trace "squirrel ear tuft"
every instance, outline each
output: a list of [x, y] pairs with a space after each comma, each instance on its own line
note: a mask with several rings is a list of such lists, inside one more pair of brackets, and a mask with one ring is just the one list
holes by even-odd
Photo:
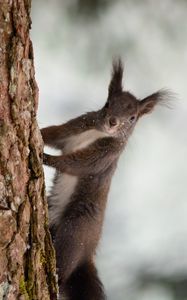
[[108, 99], [111, 98], [111, 97], [119, 94], [122, 93], [122, 87], [123, 69], [124, 69], [123, 64], [120, 58], [117, 58], [119, 59], [113, 61], [113, 64], [112, 75], [108, 90]]
[[169, 107], [168, 103], [173, 97], [173, 93], [168, 90], [164, 89], [162, 89], [150, 95], [145, 98], [141, 101], [140, 102], [140, 116], [144, 114], [151, 113], [154, 108], [157, 104], [165, 105], [165, 106]]

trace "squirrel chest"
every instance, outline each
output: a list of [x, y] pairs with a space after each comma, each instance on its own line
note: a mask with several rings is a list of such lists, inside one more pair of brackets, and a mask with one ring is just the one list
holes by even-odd
[[[79, 180], [78, 176], [68, 175], [70, 174], [56, 172], [53, 188], [50, 197], [48, 198], [49, 206], [49, 218], [50, 226], [54, 226], [63, 213], [68, 204], [71, 200], [71, 198], [78, 184]], [[108, 136], [107, 133], [95, 129], [91, 129], [81, 133], [73, 136], [66, 139], [64, 145], [63, 150], [63, 154], [65, 154], [77, 151], [87, 147], [94, 142], [99, 139]]]

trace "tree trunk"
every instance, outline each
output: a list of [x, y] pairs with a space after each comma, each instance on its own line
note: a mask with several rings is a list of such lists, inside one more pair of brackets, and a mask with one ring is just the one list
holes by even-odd
[[0, 299], [5, 299], [9, 300], [18, 299], [34, 299], [39, 300], [56, 299], [57, 289], [55, 271], [55, 257], [48, 229], [47, 211], [45, 194], [44, 177], [42, 165], [42, 159], [43, 145], [39, 129], [36, 120], [36, 116], [38, 96], [38, 89], [34, 77], [33, 54], [32, 44], [29, 37], [29, 31], [31, 23], [30, 16], [30, 12], [31, 0], [0, 0]]

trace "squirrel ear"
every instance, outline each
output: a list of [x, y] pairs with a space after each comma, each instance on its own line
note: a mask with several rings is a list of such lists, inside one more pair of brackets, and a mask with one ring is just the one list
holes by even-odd
[[163, 103], [164, 104], [166, 104], [169, 96], [170, 96], [170, 92], [166, 90], [161, 90], [152, 94], [140, 101], [139, 116], [143, 115], [144, 114], [151, 113], [155, 106], [155, 105]]
[[118, 59], [113, 61], [112, 77], [109, 85], [108, 92], [108, 99], [118, 94], [122, 93], [122, 85], [123, 69], [123, 64], [120, 58]]

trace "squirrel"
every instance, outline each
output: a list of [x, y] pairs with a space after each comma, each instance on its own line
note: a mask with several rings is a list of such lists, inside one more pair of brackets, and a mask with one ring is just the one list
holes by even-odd
[[142, 100], [137, 99], [134, 95], [127, 91], [124, 91], [122, 86], [123, 72], [124, 68], [121, 59], [113, 61], [112, 75], [108, 90], [108, 97], [104, 106], [97, 111], [89, 112], [71, 120], [64, 124], [57, 126], [52, 126], [41, 129], [44, 144], [53, 147], [62, 151], [62, 154], [57, 156], [46, 154], [43, 155], [43, 163], [56, 169], [56, 173], [51, 194], [48, 198], [49, 216], [49, 225], [56, 253], [60, 299], [65, 295], [71, 300], [102, 300], [106, 299], [102, 283], [99, 278], [94, 262], [95, 253], [101, 234], [102, 227], [107, 198], [111, 182], [112, 177], [116, 168], [119, 157], [124, 149], [130, 135], [140, 117], [152, 111], [157, 104], [164, 100], [167, 95], [167, 91], [161, 90], [150, 95]]

